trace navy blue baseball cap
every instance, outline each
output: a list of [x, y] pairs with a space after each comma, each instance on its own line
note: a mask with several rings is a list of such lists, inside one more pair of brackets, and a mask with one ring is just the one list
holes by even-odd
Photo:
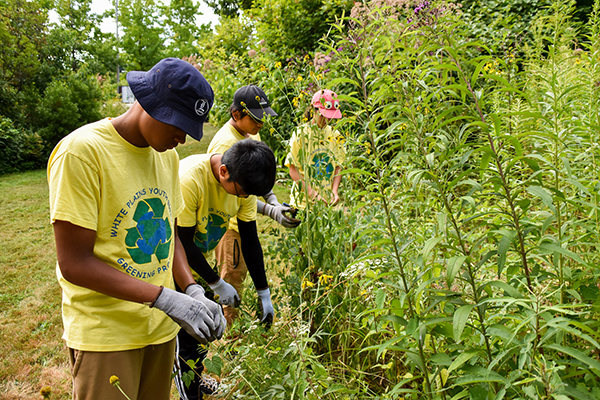
[[127, 75], [127, 80], [134, 95], [141, 106], [151, 117], [163, 123], [175, 126], [197, 140], [201, 139], [203, 135], [203, 125], [207, 118], [214, 101], [214, 94], [210, 85], [199, 71], [189, 63], [177, 58], [164, 58], [148, 71], [130, 71]]

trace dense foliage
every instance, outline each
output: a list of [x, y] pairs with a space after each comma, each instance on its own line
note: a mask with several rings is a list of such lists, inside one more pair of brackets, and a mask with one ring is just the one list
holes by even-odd
[[[332, 88], [340, 94], [345, 115], [335, 126], [344, 134], [347, 153], [340, 207], [315, 202], [302, 212], [303, 223], [296, 230], [272, 230], [272, 239], [263, 243], [270, 268], [277, 273], [278, 282], [272, 282], [277, 318], [270, 332], [254, 323], [254, 306], [244, 303], [243, 316], [230, 332], [240, 336], [220, 347], [213, 346], [205, 368], [223, 377], [221, 398], [308, 399], [595, 399], [600, 397], [600, 296], [597, 246], [600, 229], [598, 172], [600, 107], [600, 3], [582, 5], [574, 1], [466, 2], [462, 5], [442, 1], [376, 0], [365, 2], [300, 2], [268, 1], [266, 11], [233, 1], [211, 2], [228, 11], [214, 33], [191, 40], [189, 19], [171, 14], [170, 24], [185, 20], [188, 28], [179, 30], [159, 24], [160, 8], [145, 0], [144, 26], [134, 23], [126, 35], [183, 38], [168, 51], [197, 48], [186, 58], [207, 77], [217, 96], [210, 120], [218, 127], [229, 119], [227, 110], [235, 90], [246, 83], [257, 83], [267, 92], [280, 118], [269, 118], [262, 135], [283, 164], [291, 131], [306, 120], [303, 113], [315, 89]], [[58, 78], [48, 79], [51, 64], [19, 57], [11, 61], [23, 67], [19, 75], [1, 58], [0, 145], [9, 158], [24, 159], [40, 152], [41, 140], [53, 142], [79, 122], [106, 114], [107, 85], [95, 69], [87, 70], [65, 56]], [[133, 39], [120, 59], [129, 66], [153, 64], [152, 58], [170, 55], [152, 43]], [[310, 43], [301, 32], [317, 25], [316, 16], [326, 28]], [[25, 52], [44, 54], [35, 39], [18, 42]], [[16, 32], [7, 28], [0, 36], [4, 43], [17, 43]], [[7, 27], [14, 22], [5, 18], [0, 20]], [[35, 101], [36, 93], [44, 93], [43, 100]], [[1, 158], [0, 167], [12, 164]], [[280, 182], [287, 183], [283, 169]]]
[[[343, 207], [315, 203], [303, 212], [303, 225], [292, 231], [272, 232], [277, 238], [265, 248], [280, 272], [276, 304], [279, 318], [268, 333], [247, 318], [240, 323], [241, 338], [222, 348], [206, 363], [207, 370], [225, 375], [223, 397], [276, 399], [371, 398], [409, 399], [592, 399], [600, 397], [599, 276], [597, 265], [598, 217], [597, 137], [599, 96], [600, 6], [595, 5], [582, 40], [573, 2], [555, 1], [532, 17], [527, 40], [509, 36], [493, 36], [485, 43], [473, 34], [473, 25], [457, 5], [443, 2], [377, 1], [353, 7], [351, 16], [344, 19], [321, 42], [319, 51], [281, 63], [267, 50], [256, 49], [233, 69], [212, 58], [203, 70], [220, 93], [248, 79], [265, 87], [283, 118], [271, 119], [267, 141], [285, 155], [285, 142], [294, 126], [303, 122], [302, 112], [315, 88], [333, 88], [342, 96], [345, 111], [336, 128], [346, 134], [346, 147], [351, 156], [345, 168]], [[215, 118], [227, 119], [225, 110], [216, 109]]]

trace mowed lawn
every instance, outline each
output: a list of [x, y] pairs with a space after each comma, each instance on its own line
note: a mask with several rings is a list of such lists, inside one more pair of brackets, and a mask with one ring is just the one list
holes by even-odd
[[[6, 400], [25, 399], [41, 399], [40, 390], [45, 387], [51, 387], [51, 399], [69, 399], [71, 395], [71, 384], [66, 348], [61, 338], [62, 332], [60, 292], [55, 273], [56, 258], [52, 227], [50, 223], [47, 180], [45, 169], [31, 172], [5, 175], [0, 175], [0, 351], [1, 355], [0, 374], [0, 399]], [[204, 153], [216, 130], [212, 125], [206, 125], [203, 141], [198, 142], [188, 137], [186, 144], [177, 148], [181, 158], [198, 153]]]

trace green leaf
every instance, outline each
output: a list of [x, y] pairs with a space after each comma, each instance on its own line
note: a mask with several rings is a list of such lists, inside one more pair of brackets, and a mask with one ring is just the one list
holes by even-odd
[[506, 258], [507, 253], [514, 238], [517, 233], [513, 231], [511, 232], [506, 232], [500, 241], [498, 247], [498, 259], [497, 263], [498, 267], [498, 278], [500, 278], [505, 264]]
[[580, 361], [586, 365], [598, 376], [600, 376], [600, 362], [596, 360], [589, 357], [579, 350], [572, 348], [563, 346], [556, 344], [550, 344], [543, 347], [549, 348], [566, 354]]
[[448, 369], [448, 373], [449, 373], [458, 368], [476, 356], [482, 351], [479, 350], [468, 350], [458, 355], [457, 357], [452, 363]]
[[468, 256], [456, 256], [449, 259], [448, 261], [446, 273], [446, 281], [449, 287], [451, 287], [455, 277], [457, 273], [464, 263]]
[[551, 195], [547, 190], [540, 186], [530, 186], [526, 189], [529, 193], [541, 199], [542, 203], [544, 203], [552, 212], [556, 214], [556, 208], [553, 203], [553, 200]]
[[543, 250], [549, 252], [556, 252], [564, 255], [572, 259], [577, 262], [585, 265], [586, 263], [575, 253], [562, 247], [557, 244], [549, 242], [543, 242], [539, 247]]
[[422, 254], [424, 259], [427, 259], [428, 256], [431, 251], [443, 238], [444, 237], [434, 237], [432, 238], [428, 239], [423, 248]]
[[474, 306], [475, 305], [466, 305], [457, 309], [454, 314], [453, 319], [453, 328], [454, 340], [458, 343], [460, 343], [462, 333], [468, 320], [469, 315]]

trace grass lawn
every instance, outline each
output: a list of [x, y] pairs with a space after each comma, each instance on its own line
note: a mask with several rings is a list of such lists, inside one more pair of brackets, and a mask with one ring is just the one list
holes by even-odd
[[[0, 176], [0, 283], [0, 351], [2, 355], [0, 371], [0, 400], [41, 399], [40, 389], [49, 385], [52, 392], [51, 399], [69, 399], [71, 394], [71, 383], [66, 348], [61, 338], [62, 332], [60, 289], [55, 277], [55, 266], [56, 260], [53, 234], [49, 216], [46, 170], [39, 170], [30, 172], [5, 175]], [[216, 130], [212, 125], [206, 125], [203, 140], [198, 142], [188, 137], [187, 143], [176, 148], [182, 159], [192, 154], [204, 153]], [[288, 199], [289, 190], [278, 184], [275, 189], [282, 202]], [[265, 217], [259, 216], [259, 231], [264, 232], [268, 226], [272, 226]], [[172, 400], [179, 398], [173, 388]], [[269, 240], [264, 237], [263, 244]]]

